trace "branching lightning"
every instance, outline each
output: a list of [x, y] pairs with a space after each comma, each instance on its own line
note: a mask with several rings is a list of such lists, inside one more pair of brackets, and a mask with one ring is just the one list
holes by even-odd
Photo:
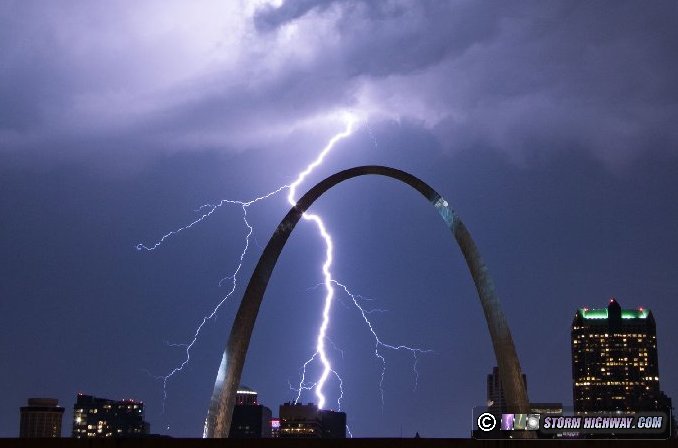
[[[333, 242], [331, 236], [327, 231], [326, 227], [320, 216], [304, 212], [303, 218], [316, 224], [317, 228], [325, 243], [326, 251], [326, 257], [323, 265], [324, 285], [326, 292], [321, 324], [316, 339], [316, 351], [303, 365], [295, 402], [299, 402], [303, 391], [315, 388], [315, 394], [318, 400], [318, 408], [324, 408], [326, 398], [322, 390], [330, 374], [332, 374], [338, 379], [340, 394], [337, 401], [338, 409], [341, 410], [341, 401], [343, 397], [343, 381], [338, 373], [333, 369], [326, 352], [327, 331], [329, 324], [329, 314], [335, 294], [334, 284], [342, 288], [351, 298], [354, 304], [360, 311], [362, 316], [375, 340], [375, 355], [382, 362], [382, 371], [379, 385], [382, 407], [384, 403], [384, 394], [383, 385], [386, 369], [386, 361], [379, 351], [380, 347], [396, 350], [406, 350], [412, 353], [414, 360], [413, 368], [415, 376], [415, 391], [418, 386], [417, 353], [426, 353], [432, 351], [402, 345], [396, 346], [383, 343], [377, 335], [367, 315], [371, 312], [384, 310], [376, 310], [366, 311], [360, 306], [355, 295], [351, 293], [347, 287], [333, 279], [331, 269], [333, 258]], [[319, 155], [298, 177], [291, 187], [288, 193], [288, 201], [292, 206], [296, 206], [295, 195], [297, 187], [312, 170], [322, 163], [326, 155], [338, 141], [349, 136], [353, 130], [354, 118], [350, 117], [345, 131], [333, 137]], [[323, 369], [320, 377], [316, 382], [306, 383], [306, 368], [316, 357], [320, 359]]]
[[[330, 375], [336, 377], [339, 386], [338, 409], [341, 410], [341, 402], [344, 392], [342, 378], [333, 368], [326, 350], [326, 342], [334, 345], [327, 335], [330, 324], [331, 309], [335, 295], [334, 285], [339, 286], [351, 299], [360, 312], [375, 340], [375, 356], [382, 362], [382, 372], [379, 384], [382, 406], [384, 402], [383, 382], [386, 370], [386, 360], [378, 349], [405, 350], [411, 352], [414, 358], [415, 390], [418, 382], [417, 354], [432, 351], [402, 345], [396, 346], [382, 343], [367, 315], [372, 312], [379, 312], [384, 310], [366, 310], [358, 303], [357, 296], [350, 292], [346, 286], [334, 280], [331, 269], [333, 261], [333, 241], [320, 215], [305, 212], [302, 216], [304, 220], [314, 223], [325, 245], [325, 258], [322, 268], [325, 295], [321, 321], [315, 341], [316, 350], [302, 366], [301, 379], [297, 388], [289, 387], [297, 393], [295, 403], [299, 401], [303, 391], [315, 390], [319, 409], [325, 408], [326, 399], [323, 389]], [[247, 210], [249, 206], [269, 198], [285, 189], [289, 190], [287, 198], [290, 205], [296, 206], [296, 193], [299, 186], [324, 160], [327, 155], [339, 141], [352, 135], [357, 119], [353, 116], [346, 113], [346, 129], [332, 137], [313, 162], [304, 169], [291, 184], [281, 186], [275, 190], [251, 200], [245, 201], [224, 199], [215, 204], [205, 204], [198, 208], [197, 212], [202, 213], [198, 218], [188, 224], [167, 233], [152, 245], [137, 244], [136, 250], [153, 251], [164, 244], [166, 240], [203, 222], [224, 205], [239, 205], [242, 210], [242, 218], [247, 230], [244, 243], [237, 266], [232, 274], [222, 279], [219, 285], [228, 280], [232, 281], [230, 289], [209, 314], [205, 315], [197, 327], [190, 342], [183, 344], [169, 344], [172, 346], [185, 348], [184, 360], [165, 375], [155, 377], [163, 382], [163, 414], [167, 397], [167, 385], [169, 380], [190, 362], [190, 353], [207, 321], [213, 318], [221, 307], [237, 289], [237, 279], [249, 247], [250, 239], [254, 230], [247, 219]], [[312, 382], [306, 380], [306, 368], [317, 359], [321, 363], [322, 371], [319, 378]]]
[[220, 287], [225, 279], [232, 279], [231, 286], [229, 291], [213, 309], [209, 314], [205, 315], [199, 325], [198, 325], [190, 342], [186, 344], [171, 344], [174, 346], [185, 346], [185, 357], [182, 362], [165, 375], [159, 376], [155, 378], [163, 381], [163, 394], [162, 411], [164, 414], [167, 395], [167, 383], [171, 377], [182, 370], [190, 361], [190, 352], [193, 346], [197, 341], [201, 331], [207, 321], [211, 319], [215, 316], [219, 309], [235, 291], [237, 287], [237, 276], [243, 264], [244, 259], [249, 247], [249, 241], [254, 229], [247, 220], [247, 208], [251, 205], [257, 202], [268, 198], [289, 187], [289, 185], [285, 185], [271, 192], [248, 201], [229, 200], [225, 199], [216, 204], [206, 204], [197, 209], [200, 211], [208, 207], [209, 211], [203, 214], [197, 219], [187, 225], [167, 233], [159, 240], [150, 247], [141, 243], [137, 244], [136, 249], [141, 250], [151, 251], [155, 250], [169, 238], [181, 232], [189, 229], [210, 217], [216, 210], [226, 204], [236, 204], [241, 206], [243, 213], [242, 218], [244, 223], [248, 230], [245, 239], [243, 250], [241, 251], [238, 264], [232, 275], [226, 277], [219, 282]]
[[[323, 392], [324, 386], [331, 372], [337, 377], [340, 387], [340, 395], [337, 401], [339, 409], [341, 408], [341, 400], [343, 396], [343, 381], [337, 372], [333, 370], [325, 349], [325, 342], [330, 319], [330, 312], [335, 291], [332, 282], [331, 268], [333, 260], [333, 242], [331, 236], [327, 231], [326, 227], [320, 216], [305, 212], [302, 216], [305, 220], [314, 222], [325, 244], [325, 259], [322, 268], [326, 293], [325, 297], [321, 324], [316, 339], [316, 351], [304, 364], [296, 401], [300, 399], [302, 391], [315, 387], [315, 394], [318, 400], [318, 407], [322, 409], [325, 405], [326, 398]], [[352, 134], [355, 121], [355, 117], [348, 115], [347, 120], [347, 127], [343, 132], [334, 136], [323, 149], [315, 160], [302, 171], [291, 185], [288, 194], [288, 201], [292, 206], [296, 206], [296, 189], [313, 170], [322, 163], [325, 157], [339, 141]], [[319, 379], [311, 387], [306, 384], [305, 376], [307, 367], [316, 357], [320, 359], [323, 369]]]
[[416, 367], [418, 362], [417, 353], [431, 353], [433, 350], [409, 347], [404, 345], [395, 346], [382, 342], [375, 331], [372, 323], [366, 316], [372, 312], [382, 312], [385, 310], [366, 310], [361, 306], [357, 300], [358, 296], [352, 293], [345, 285], [333, 280], [333, 283], [342, 288], [351, 299], [360, 312], [363, 318], [374, 338], [375, 342], [375, 348], [374, 355], [382, 362], [382, 371], [379, 386], [381, 397], [382, 407], [384, 403], [384, 396], [383, 383], [386, 371], [386, 360], [383, 355], [379, 352], [379, 348], [381, 347], [397, 351], [402, 350], [410, 351], [414, 358], [413, 369], [415, 376], [415, 382], [414, 391], [418, 386], [419, 373]]

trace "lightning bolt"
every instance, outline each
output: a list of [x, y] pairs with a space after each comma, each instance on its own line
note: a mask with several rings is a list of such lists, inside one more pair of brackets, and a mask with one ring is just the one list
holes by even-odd
[[[304, 220], [314, 222], [325, 244], [325, 259], [322, 268], [326, 293], [323, 307], [321, 323], [316, 339], [316, 352], [303, 364], [303, 371], [299, 386], [297, 398], [295, 402], [299, 401], [303, 390], [309, 390], [315, 387], [315, 394], [318, 400], [318, 408], [322, 409], [325, 405], [326, 398], [323, 392], [323, 388], [331, 372], [338, 379], [340, 387], [340, 395], [337, 401], [340, 410], [343, 396], [343, 381], [339, 375], [332, 367], [326, 352], [325, 342], [330, 319], [330, 312], [335, 292], [334, 290], [331, 269], [333, 258], [333, 243], [331, 235], [329, 234], [323, 221], [319, 215], [306, 212], [302, 216]], [[339, 141], [351, 135], [356, 119], [348, 114], [346, 130], [333, 136], [315, 160], [304, 169], [290, 187], [287, 199], [291, 206], [296, 206], [296, 189], [314, 169], [321, 165], [327, 155]], [[317, 358], [319, 358], [323, 368], [319, 379], [311, 385], [307, 385], [305, 379], [307, 365]]]
[[415, 379], [414, 392], [418, 386], [419, 373], [416, 367], [418, 362], [417, 353], [431, 353], [434, 351], [427, 349], [415, 348], [403, 345], [392, 345], [382, 342], [374, 329], [372, 322], [368, 319], [367, 314], [374, 312], [381, 312], [386, 311], [379, 309], [366, 311], [359, 303], [357, 299], [359, 297], [351, 292], [345, 285], [333, 280], [333, 283], [342, 288], [347, 295], [351, 298], [354, 304], [359, 310], [375, 341], [375, 348], [374, 353], [376, 358], [380, 360], [382, 364], [382, 371], [379, 386], [381, 396], [382, 408], [384, 404], [384, 393], [383, 384], [387, 366], [385, 357], [379, 351], [380, 347], [396, 351], [403, 350], [408, 351], [414, 356], [413, 369]]
[[[385, 344], [379, 338], [367, 316], [371, 312], [380, 310], [367, 311], [357, 302], [357, 296], [353, 295], [346, 286], [333, 279], [331, 268], [333, 261], [333, 241], [320, 215], [305, 212], [302, 216], [304, 220], [314, 223], [325, 245], [325, 260], [322, 266], [325, 294], [321, 322], [316, 338], [316, 350], [303, 365], [301, 378], [298, 388], [289, 388], [297, 392], [296, 403], [300, 399], [303, 391], [315, 389], [319, 409], [325, 408], [326, 399], [323, 389], [331, 374], [338, 380], [340, 394], [336, 402], [340, 411], [344, 392], [342, 378], [333, 368], [326, 350], [326, 340], [332, 344], [327, 335], [330, 322], [330, 314], [335, 294], [334, 284], [341, 287], [351, 298], [361, 314], [375, 340], [375, 356], [382, 361], [382, 373], [379, 385], [383, 408], [384, 398], [383, 384], [386, 368], [386, 361], [379, 351], [379, 347], [395, 350], [409, 350], [413, 355], [415, 360], [413, 368], [418, 383], [417, 353], [426, 353], [430, 350]], [[226, 205], [239, 205], [242, 210], [242, 219], [247, 231], [237, 266], [231, 275], [224, 277], [219, 283], [220, 287], [225, 280], [231, 280], [231, 286], [228, 292], [209, 313], [203, 316], [190, 341], [184, 344], [167, 344], [171, 346], [184, 348], [185, 355], [182, 361], [165, 375], [154, 377], [163, 383], [163, 398], [162, 409], [164, 414], [167, 397], [167, 386], [170, 379], [183, 370], [190, 361], [190, 353], [206, 323], [213, 318], [221, 307], [233, 294], [237, 288], [237, 279], [245, 258], [254, 229], [247, 219], [247, 210], [251, 205], [269, 198], [286, 189], [290, 190], [286, 199], [291, 206], [296, 206], [296, 190], [312, 172], [323, 163], [326, 156], [338, 142], [352, 135], [357, 119], [349, 113], [344, 116], [346, 124], [345, 130], [332, 137], [316, 158], [303, 170], [291, 184], [284, 185], [268, 193], [248, 201], [224, 199], [214, 204], [204, 204], [195, 211], [202, 214], [189, 223], [167, 233], [151, 245], [140, 243], [135, 246], [138, 251], [155, 251], [169, 239], [198, 225], [209, 218], [219, 209]], [[306, 381], [306, 369], [314, 360], [319, 360], [322, 366], [322, 372], [315, 382]], [[347, 425], [348, 433], [352, 436]]]
[[[360, 306], [355, 295], [344, 285], [333, 279], [331, 270], [333, 259], [333, 243], [332, 238], [320, 216], [305, 212], [302, 216], [305, 220], [314, 222], [325, 244], [325, 260], [322, 268], [324, 279], [325, 297], [321, 323], [316, 338], [316, 351], [303, 365], [295, 403], [299, 402], [303, 391], [315, 388], [315, 394], [318, 400], [318, 408], [324, 408], [326, 399], [322, 389], [331, 373], [339, 380], [340, 393], [337, 401], [338, 409], [341, 410], [341, 401], [343, 397], [343, 381], [338, 373], [333, 369], [326, 351], [327, 330], [329, 326], [329, 316], [335, 294], [334, 284], [340, 287], [350, 296], [354, 304], [359, 310], [375, 340], [375, 356], [382, 362], [382, 371], [379, 386], [383, 410], [384, 402], [384, 392], [383, 385], [386, 369], [386, 358], [378, 351], [380, 347], [396, 350], [406, 350], [412, 353], [414, 358], [413, 369], [415, 376], [415, 382], [414, 391], [418, 386], [419, 373], [416, 368], [418, 362], [417, 353], [428, 353], [432, 350], [408, 347], [404, 345], [395, 346], [382, 342], [375, 331], [371, 322], [366, 315], [377, 310], [367, 311]], [[349, 115], [346, 129], [332, 138], [314, 161], [303, 171], [291, 185], [288, 195], [288, 201], [292, 206], [296, 206], [295, 194], [297, 188], [310, 173], [323, 162], [326, 155], [332, 150], [336, 143], [352, 134], [355, 119]], [[309, 364], [319, 358], [322, 366], [322, 372], [319, 379], [311, 384], [306, 381], [306, 370]]]
[[232, 279], [230, 290], [227, 293], [209, 314], [205, 315], [199, 325], [197, 326], [193, 336], [189, 343], [183, 344], [167, 344], [172, 346], [185, 348], [185, 357], [181, 363], [169, 371], [166, 375], [154, 376], [157, 379], [162, 381], [163, 387], [162, 415], [164, 414], [167, 397], [167, 385], [170, 378], [182, 370], [190, 361], [190, 352], [192, 348], [197, 341], [202, 330], [205, 324], [216, 315], [221, 306], [230, 298], [237, 288], [237, 276], [242, 267], [244, 259], [249, 247], [250, 238], [253, 232], [253, 228], [247, 220], [247, 208], [255, 203], [266, 199], [289, 187], [289, 185], [285, 185], [271, 192], [248, 201], [231, 200], [225, 199], [216, 204], [205, 204], [197, 210], [200, 211], [207, 208], [209, 211], [203, 214], [197, 219], [186, 225], [167, 233], [151, 246], [147, 246], [141, 243], [137, 244], [136, 250], [154, 251], [160, 246], [169, 238], [191, 228], [210, 217], [216, 210], [227, 204], [236, 204], [241, 206], [243, 212], [242, 217], [244, 223], [248, 230], [245, 239], [245, 243], [240, 255], [238, 264], [232, 275], [226, 277], [219, 282], [220, 287], [225, 279]]

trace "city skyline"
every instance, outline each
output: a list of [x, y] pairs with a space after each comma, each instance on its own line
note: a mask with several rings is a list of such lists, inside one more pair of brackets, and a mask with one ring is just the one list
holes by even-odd
[[[671, 405], [671, 397], [667, 397], [659, 388], [656, 330], [652, 310], [645, 308], [622, 309], [615, 298], [611, 298], [606, 308], [593, 308], [585, 307], [577, 309], [572, 326], [572, 384], [574, 393], [569, 408], [576, 412], [587, 412], [655, 410], [666, 412], [665, 408]], [[280, 404], [280, 416], [274, 416], [266, 405], [258, 401], [258, 391], [240, 384], [235, 399], [236, 413], [229, 437], [244, 438], [261, 438], [250, 431], [257, 427], [244, 426], [259, 421], [259, 432], [264, 421], [269, 423], [265, 437], [269, 437], [275, 421], [284, 423], [283, 409], [304, 409], [300, 415], [305, 415], [311, 410], [342, 415], [346, 431], [353, 437], [347, 424], [346, 414], [341, 412], [323, 411], [313, 403], [292, 402]], [[614, 397], [612, 392], [603, 391], [605, 382], [589, 391], [587, 385], [594, 384], [587, 375], [600, 370], [602, 366], [612, 366], [607, 362], [600, 362], [601, 358], [643, 354], [643, 350], [650, 350], [648, 359], [640, 360], [651, 376], [648, 384], [655, 383], [649, 393], [650, 401], [644, 398], [645, 382], [638, 391], [623, 393], [624, 397]], [[41, 428], [54, 426], [61, 430], [61, 416], [65, 409], [57, 405], [59, 400], [50, 398], [28, 398], [29, 407], [21, 407], [21, 432], [28, 435], [30, 431], [55, 431]], [[78, 393], [73, 409], [73, 437], [90, 423], [79, 416], [87, 414], [86, 408], [113, 406], [132, 409], [131, 413], [139, 412], [144, 434], [151, 434], [143, 417], [144, 403], [131, 398], [119, 400], [104, 399], [85, 394]], [[508, 412], [496, 365], [486, 379], [486, 408], [495, 413]], [[563, 403], [544, 402], [533, 397], [529, 407], [546, 412], [562, 412]], [[638, 380], [636, 368], [630, 366], [631, 372], [625, 372], [614, 363], [612, 370], [616, 369], [608, 380], [621, 381]], [[40, 413], [59, 413], [58, 420], [50, 421], [55, 417], [33, 417], [35, 422], [23, 421], [29, 410]], [[614, 402], [599, 404], [588, 407], [584, 403], [596, 397], [611, 397]], [[594, 357], [597, 362], [582, 362], [581, 355]], [[309, 431], [314, 435], [303, 435], [298, 437], [319, 437], [317, 428]], [[526, 376], [523, 372], [522, 381], [529, 393]], [[639, 366], [639, 358], [634, 358], [631, 366]], [[608, 342], [606, 331], [615, 333]], [[605, 337], [601, 343], [596, 342], [598, 336]], [[626, 338], [633, 338], [627, 349]], [[590, 336], [595, 336], [595, 341], [586, 341]], [[306, 421], [307, 417], [290, 421]], [[651, 337], [650, 341], [640, 341], [646, 337]], [[613, 348], [611, 355], [606, 347]], [[590, 355], [585, 355], [589, 350], [594, 350]], [[577, 392], [582, 387], [587, 390]]]
[[[354, 166], [385, 165], [410, 172], [443, 194], [467, 225], [492, 275], [534, 402], [572, 403], [570, 329], [574, 311], [585, 306], [601, 306], [612, 296], [625, 306], [652, 309], [656, 321], [661, 388], [669, 397], [678, 398], [678, 358], [675, 348], [678, 282], [677, 117], [678, 37], [675, 2], [653, 2], [484, 4], [479, 2], [208, 2], [201, 5], [143, 2], [137, 6], [11, 2], [0, 7], [0, 308], [2, 370], [0, 383], [9, 385], [0, 414], [0, 438], [17, 436], [21, 408], [29, 397], [54, 397], [69, 412], [77, 392], [141, 400], [154, 434], [200, 437], [225, 341], [248, 279], [264, 245], [289, 208], [286, 190], [246, 209], [253, 231], [235, 292], [203, 327], [187, 365], [164, 385], [161, 378], [180, 365], [197, 326], [229, 292], [223, 281], [235, 271], [248, 230], [239, 205], [228, 205], [150, 253], [135, 249], [195, 220], [208, 205], [225, 199], [247, 201], [289, 184], [345, 126], [346, 113], [357, 118], [355, 128], [298, 187], [300, 193], [335, 172]], [[471, 408], [484, 404], [487, 373], [496, 363], [476, 291], [461, 256], [435, 211], [406, 187], [387, 179], [363, 179], [333, 189], [309, 210], [322, 216], [334, 239], [334, 276], [360, 298], [381, 341], [432, 350], [424, 353], [384, 351], [387, 371], [374, 353], [375, 339], [350, 298], [338, 288], [327, 333], [327, 350], [344, 383], [341, 403], [354, 436], [469, 437]], [[242, 377], [270, 405], [296, 400], [303, 363], [314, 353], [321, 315], [324, 244], [313, 225], [301, 222], [282, 253], [263, 302]], [[329, 377], [325, 408], [338, 410], [340, 391], [338, 379]], [[301, 402], [317, 401], [313, 391], [302, 391]], [[310, 366], [309, 379], [321, 376], [318, 366]]]

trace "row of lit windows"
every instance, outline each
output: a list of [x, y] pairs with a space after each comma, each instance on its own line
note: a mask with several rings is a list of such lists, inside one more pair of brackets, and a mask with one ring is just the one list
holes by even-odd
[[75, 413], [77, 414], [90, 413], [96, 413], [98, 412], [98, 408], [90, 408], [86, 410], [83, 408], [79, 408], [81, 409], [75, 409]]
[[[597, 346], [593, 347], [587, 347], [575, 352], [575, 356], [580, 353], [599, 353], [603, 356], [610, 356], [607, 352], [611, 352], [610, 347], [602, 347]], [[638, 356], [646, 358], [649, 356], [647, 350], [643, 349], [639, 349]], [[628, 350], [622, 350], [623, 354], [627, 354]], [[621, 350], [611, 350], [615, 353]], [[612, 348], [618, 348], [617, 346]], [[624, 359], [628, 361], [628, 358]], [[626, 347], [626, 344], [623, 346]]]
[[578, 343], [580, 339], [586, 340], [590, 340], [597, 339], [600, 341], [611, 343], [617, 342], [618, 343], [620, 339], [622, 343], [623, 342], [634, 342], [633, 339], [637, 342], [642, 343], [643, 339], [639, 338], [635, 339], [629, 338], [624, 337], [622, 338], [608, 338], [600, 336], [592, 337], [589, 335], [579, 335], [574, 339], [573, 343]]
[[606, 370], [602, 366], [600, 369], [596, 366], [587, 366], [583, 369], [579, 369], [580, 372], [584, 372], [595, 375], [601, 372], [602, 375], [608, 375], [613, 372], [615, 375], [624, 374], [629, 375], [638, 374], [642, 372], [646, 372], [646, 366], [638, 365], [631, 366], [631, 369], [625, 365], [622, 370], [621, 366], [612, 366], [614, 367]]
[[[620, 358], [616, 362], [614, 358], [608, 358], [605, 362], [606, 367], [607, 366], [628, 366], [632, 364], [628, 361], [628, 358]], [[648, 364], [647, 360], [642, 360], [640, 361], [636, 358], [634, 358], [634, 365], [638, 365], [640, 364], [645, 366], [649, 365]]]
[[298, 428], [291, 428], [285, 427], [281, 429], [283, 433], [303, 433], [312, 434], [317, 432], [317, 429], [313, 428], [308, 428], [304, 427]]
[[[103, 434], [107, 436], [113, 435], [112, 434], [112, 432], [108, 432], [104, 434], [102, 429], [96, 429], [96, 433], [94, 428], [90, 426], [89, 425], [87, 429], [76, 429], [75, 432], [90, 435]], [[139, 433], [141, 432], [141, 430], [137, 428], [128, 431], [128, 432]], [[123, 430], [119, 428], [115, 431], [122, 434]]]
[[[612, 372], [611, 370], [607, 370], [603, 367], [601, 367], [600, 370], [601, 372], [605, 372], [603, 374], [608, 376], [612, 374]], [[643, 372], [646, 370], [645, 367], [641, 366], [637, 366], [639, 368], [637, 369], [639, 372]], [[619, 369], [615, 369], [615, 374], [620, 374]], [[628, 366], [625, 366], [625, 370], [628, 371]], [[652, 377], [647, 377], [650, 378]]]
[[[639, 333], [614, 333], [610, 335], [609, 333], [589, 333], [587, 334], [580, 334], [575, 337], [582, 338], [592, 338], [590, 337], [599, 338], [611, 338], [609, 337], [617, 338], [621, 337], [622, 338], [637, 338], [641, 341], [641, 338], [647, 338], [649, 337], [655, 340], [656, 336], [654, 335], [650, 335]], [[575, 330], [580, 328], [579, 327], [575, 327]]]
[[[581, 377], [583, 378], [578, 378], [579, 382], [578, 384], [584, 384], [589, 385], [594, 384], [592, 385], [600, 384], [605, 385], [611, 382], [603, 379], [604, 378], [588, 377]], [[645, 381], [627, 380], [622, 380], [620, 381], [613, 381], [614, 385], [640, 386], [645, 386]]]
[[[603, 342], [596, 344], [591, 344], [590, 341], [585, 341], [584, 346], [593, 347], [597, 350], [602, 350], [604, 349], [608, 351], [611, 348], [619, 350], [626, 350], [630, 347], [635, 350], [647, 352], [648, 349], [644, 345], [638, 346], [630, 345], [626, 342], [616, 343], [612, 343], [609, 341]], [[576, 340], [572, 342], [576, 345], [581, 342]], [[655, 348], [654, 346], [651, 348]]]
[[609, 344], [594, 345], [586, 344], [582, 344], [581, 348], [577, 349], [576, 353], [586, 352], [599, 353], [607, 355], [606, 351], [609, 352], [618, 353], [624, 355], [631, 351], [635, 352], [637, 351], [640, 356], [648, 356], [648, 349], [644, 347], [630, 347], [626, 344], [615, 345]]
[[639, 341], [637, 343], [634, 341], [625, 341], [604, 339], [596, 340], [586, 339], [584, 340], [573, 340], [572, 342], [575, 346], [579, 345], [580, 346], [609, 347], [621, 348], [622, 347], [631, 347], [638, 350], [644, 350], [646, 351], [651, 348], [656, 350], [656, 344], [649, 345], [643, 342]]
[[[585, 377], [586, 381], [579, 382], [575, 382], [576, 386], [604, 385], [621, 386], [638, 386], [643, 386], [645, 382], [633, 381], [601, 381], [601, 378]], [[644, 379], [652, 381], [653, 377], [647, 377]], [[659, 377], [654, 377], [657, 382]]]

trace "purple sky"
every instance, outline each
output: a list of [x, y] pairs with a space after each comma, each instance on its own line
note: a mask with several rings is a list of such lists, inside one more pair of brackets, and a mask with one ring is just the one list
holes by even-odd
[[[412, 172], [444, 195], [464, 219], [487, 262], [512, 329], [532, 400], [571, 403], [569, 328], [577, 306], [601, 307], [614, 295], [623, 307], [649, 307], [657, 317], [661, 387], [678, 401], [675, 316], [678, 312], [678, 86], [678, 6], [674, 1], [638, 2], [319, 1], [189, 2], [0, 2], [0, 311], [3, 401], [0, 407], [0, 437], [18, 435], [18, 408], [34, 395], [56, 397], [67, 407], [63, 434], [69, 434], [72, 404], [78, 391], [111, 398], [143, 399], [154, 433], [199, 437], [225, 340], [243, 289], [238, 289], [195, 344], [190, 365], [169, 383], [166, 412], [162, 414], [162, 385], [148, 374], [163, 375], [183, 359], [181, 349], [166, 344], [189, 342], [197, 324], [228, 291], [217, 283], [236, 268], [246, 230], [238, 207], [224, 207], [210, 219], [151, 253], [135, 251], [137, 242], [152, 243], [169, 231], [194, 220], [199, 205], [224, 199], [250, 199], [291, 182], [342, 126], [346, 111], [362, 119], [356, 133], [339, 144], [300, 190], [345, 167], [380, 163]], [[379, 436], [469, 436], [471, 407], [485, 401], [485, 376], [495, 364], [480, 306], [463, 259], [434, 210], [406, 187], [380, 178], [354, 180], [331, 191], [314, 206], [335, 238], [335, 277], [388, 312], [371, 314], [383, 341], [434, 349], [418, 358], [419, 384], [415, 391], [411, 355], [386, 351], [385, 406], [379, 398], [380, 363], [374, 358], [371, 334], [344, 296], [335, 303], [329, 335], [339, 349], [330, 351], [345, 386], [344, 406], [354, 436]], [[322, 244], [313, 226], [302, 222], [291, 237], [272, 278], [255, 331], [243, 379], [275, 413], [279, 404], [294, 398], [287, 382], [298, 383], [300, 366], [312, 354], [322, 303]], [[248, 209], [255, 234], [239, 280], [245, 284], [263, 246], [288, 208], [284, 193]], [[330, 382], [327, 396], [336, 403], [337, 386]]]

